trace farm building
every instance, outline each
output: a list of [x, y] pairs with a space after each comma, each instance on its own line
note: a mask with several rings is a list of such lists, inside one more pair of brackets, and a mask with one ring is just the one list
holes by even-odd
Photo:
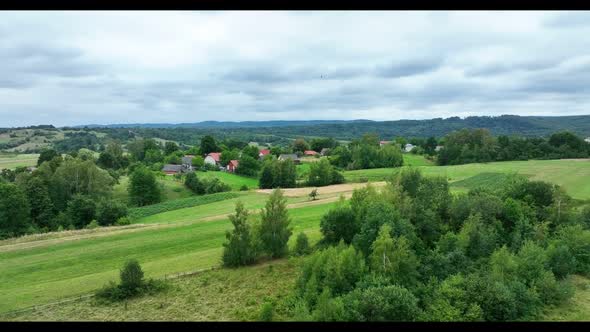
[[281, 154], [278, 158], [278, 160], [282, 161], [287, 159], [291, 159], [295, 164], [299, 164], [300, 162], [300, 161], [299, 157], [295, 154]]
[[412, 144], [409, 143], [405, 145], [404, 151], [406, 152], [410, 152], [416, 147]]
[[259, 151], [259, 157], [260, 159], [265, 158], [263, 157], [267, 155], [270, 154], [270, 150], [268, 149], [263, 149]]
[[313, 150], [305, 150], [304, 153], [305, 156], [314, 156], [318, 154], [319, 153]]
[[162, 171], [163, 172], [168, 175], [172, 175], [176, 174], [181, 173], [182, 169], [183, 166], [181, 165], [167, 164], [163, 166]]
[[182, 157], [182, 165], [184, 169], [191, 171], [193, 168], [192, 163], [192, 159], [195, 157], [192, 155], [184, 155], [186, 156]]
[[220, 157], [221, 153], [219, 152], [212, 152], [207, 155], [204, 160], [205, 163], [213, 165], [218, 165], [220, 161]]
[[380, 146], [383, 146], [391, 143], [391, 141], [380, 141]]
[[325, 156], [329, 154], [331, 150], [330, 148], [324, 148], [320, 151], [320, 155]]
[[239, 161], [237, 160], [230, 160], [227, 166], [227, 171], [233, 173], [235, 172], [239, 164]]
[[435, 147], [435, 150], [436, 152], [440, 151], [443, 147], [444, 146], [438, 145]]

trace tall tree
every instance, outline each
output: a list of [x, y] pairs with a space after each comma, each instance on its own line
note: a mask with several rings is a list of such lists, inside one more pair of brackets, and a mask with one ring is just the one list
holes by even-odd
[[31, 210], [31, 221], [37, 226], [42, 229], [50, 230], [53, 229], [52, 221], [54, 217], [53, 205], [49, 195], [47, 184], [38, 176], [31, 176], [26, 182], [24, 188]]
[[128, 189], [131, 203], [137, 206], [144, 206], [160, 202], [161, 198], [161, 192], [153, 172], [142, 166], [135, 169], [131, 175]]
[[44, 161], [48, 161], [59, 155], [55, 150], [51, 149], [46, 149], [42, 151], [41, 152], [37, 161], [37, 166], [40, 166]]
[[223, 245], [224, 248], [222, 257], [223, 265], [231, 267], [249, 265], [255, 260], [255, 253], [252, 241], [250, 228], [247, 222], [248, 216], [248, 212], [241, 201], [237, 201], [235, 209], [235, 214], [228, 216], [234, 227], [233, 231], [226, 231], [226, 241]]
[[24, 192], [20, 188], [13, 184], [0, 183], [0, 238], [6, 238], [24, 234], [30, 226], [30, 207]]
[[206, 135], [201, 139], [201, 143], [200, 147], [201, 153], [206, 154], [208, 154], [212, 152], [216, 152], [218, 151], [218, 147], [214, 137], [210, 136], [211, 135]]
[[164, 153], [166, 156], [171, 154], [172, 153], [178, 151], [179, 149], [178, 145], [174, 142], [170, 141], [167, 141], [165, 144]]
[[288, 212], [286, 206], [286, 201], [281, 190], [275, 189], [270, 196], [266, 204], [261, 213], [260, 236], [261, 244], [264, 251], [272, 258], [277, 258], [284, 257], [288, 252], [288, 248], [287, 243], [292, 233], [290, 226], [290, 220], [288, 216]]

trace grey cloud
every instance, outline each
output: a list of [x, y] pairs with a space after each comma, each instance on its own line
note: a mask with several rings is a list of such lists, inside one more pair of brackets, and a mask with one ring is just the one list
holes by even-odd
[[549, 18], [543, 22], [545, 26], [553, 28], [574, 28], [579, 27], [590, 26], [590, 12], [586, 11], [581, 11], [579, 12], [575, 12], [561, 13], [554, 17]]
[[442, 66], [443, 59], [432, 57], [433, 58], [419, 59], [412, 59], [401, 62], [394, 62], [389, 65], [378, 66], [375, 71], [377, 76], [389, 78], [397, 78], [416, 75], [431, 72]]

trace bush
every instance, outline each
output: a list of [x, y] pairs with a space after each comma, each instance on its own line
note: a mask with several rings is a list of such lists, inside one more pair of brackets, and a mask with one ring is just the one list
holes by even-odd
[[89, 229], [95, 229], [99, 227], [99, 225], [97, 221], [98, 220], [93, 220], [84, 228]]
[[115, 224], [117, 226], [121, 226], [130, 225], [131, 223], [131, 219], [127, 217], [122, 217], [118, 219]]
[[126, 262], [124, 266], [120, 271], [121, 287], [125, 289], [134, 289], [139, 287], [142, 285], [143, 281], [144, 274], [142, 270], [140, 265], [137, 260], [131, 259]]
[[263, 303], [261, 307], [261, 310], [259, 316], [259, 320], [268, 322], [272, 321], [274, 313], [274, 306], [272, 302], [268, 302]]
[[241, 186], [239, 190], [242, 191], [247, 191], [249, 190], [248, 186], [244, 184], [244, 185]]
[[294, 250], [294, 254], [297, 256], [300, 256], [308, 254], [312, 251], [311, 250], [309, 243], [308, 238], [305, 233], [302, 232], [297, 236], [296, 243]]
[[102, 226], [106, 226], [114, 224], [117, 220], [123, 217], [127, 216], [128, 212], [126, 205], [114, 200], [106, 200], [98, 203], [97, 209], [97, 219], [98, 223]]

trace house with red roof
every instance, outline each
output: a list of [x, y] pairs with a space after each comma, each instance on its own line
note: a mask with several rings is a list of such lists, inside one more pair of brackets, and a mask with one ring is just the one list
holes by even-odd
[[219, 164], [220, 160], [221, 153], [219, 152], [211, 152], [205, 157], [204, 162], [208, 164], [214, 165], [214, 166]]
[[304, 153], [305, 156], [314, 156], [318, 154], [319, 153], [313, 150], [305, 150]]
[[270, 154], [270, 150], [268, 149], [263, 149], [259, 151], [259, 158], [262, 158], [267, 155]]
[[239, 161], [237, 160], [230, 160], [227, 166], [227, 171], [233, 173], [234, 173], [237, 168], [239, 164]]

